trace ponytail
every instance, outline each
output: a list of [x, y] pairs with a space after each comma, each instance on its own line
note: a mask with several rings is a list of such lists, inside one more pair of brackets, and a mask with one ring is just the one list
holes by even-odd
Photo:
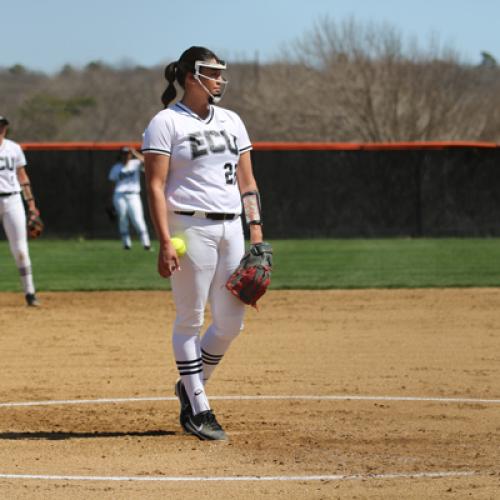
[[167, 65], [164, 72], [164, 76], [168, 83], [168, 85], [161, 97], [162, 102], [165, 108], [177, 97], [177, 91], [174, 82], [177, 82], [180, 87], [184, 89], [187, 73], [195, 73], [195, 65], [196, 61], [208, 61], [211, 59], [220, 60], [213, 52], [206, 48], [197, 46], [193, 46], [183, 52], [179, 60]]
[[169, 84], [161, 96], [161, 100], [165, 108], [167, 108], [170, 102], [174, 100], [177, 94], [176, 88], [174, 83], [176, 79], [176, 74], [178, 66], [178, 62], [172, 62], [166, 66], [164, 73], [165, 78]]

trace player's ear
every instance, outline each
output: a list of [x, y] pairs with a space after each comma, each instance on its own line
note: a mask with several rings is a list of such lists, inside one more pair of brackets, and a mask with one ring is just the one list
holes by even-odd
[[196, 81], [192, 72], [187, 72], [186, 74], [185, 81], [185, 86], [186, 84], [193, 85], [195, 82], [196, 84]]

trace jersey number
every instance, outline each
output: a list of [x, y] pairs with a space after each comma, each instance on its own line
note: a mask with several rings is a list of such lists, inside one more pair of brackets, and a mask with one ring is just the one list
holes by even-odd
[[231, 185], [237, 184], [236, 183], [236, 176], [237, 164], [227, 163], [224, 165], [226, 184]]

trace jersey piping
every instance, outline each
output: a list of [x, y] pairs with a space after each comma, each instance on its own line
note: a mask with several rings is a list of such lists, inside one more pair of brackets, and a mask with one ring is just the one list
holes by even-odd
[[166, 155], [170, 156], [171, 152], [168, 150], [159, 149], [155, 148], [145, 148], [141, 149], [141, 152], [155, 152]]

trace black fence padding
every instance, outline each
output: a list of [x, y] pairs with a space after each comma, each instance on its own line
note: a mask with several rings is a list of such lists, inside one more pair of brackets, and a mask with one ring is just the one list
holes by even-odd
[[428, 151], [422, 156], [420, 177], [421, 193], [421, 223], [420, 234], [427, 236], [500, 236], [500, 149], [467, 149], [456, 151]]
[[[65, 237], [81, 236], [88, 238], [118, 238], [117, 223], [110, 221], [106, 212], [106, 206], [112, 204], [112, 184], [108, 179], [109, 170], [117, 160], [117, 153], [109, 151], [26, 151], [28, 171], [41, 214], [46, 226], [46, 234]], [[148, 214], [145, 194], [143, 185], [142, 194], [145, 213]]]
[[[500, 149], [459, 148], [442, 150], [350, 151], [252, 151], [255, 174], [262, 197], [266, 238], [424, 236], [500, 236], [500, 198], [497, 193], [500, 185]], [[112, 185], [106, 178], [116, 159], [116, 151], [49, 151], [27, 151], [28, 171], [46, 227], [46, 235], [94, 238], [118, 238], [117, 224], [109, 221], [104, 209], [111, 199]], [[142, 195], [148, 224], [153, 234], [143, 185]]]
[[413, 234], [416, 222], [416, 204], [415, 167], [418, 157], [410, 152], [392, 152], [389, 165], [387, 155], [364, 151], [272, 151], [274, 152], [255, 152], [255, 173], [262, 195], [266, 236], [269, 232], [274, 237], [334, 237], [383, 236], [401, 234]]

